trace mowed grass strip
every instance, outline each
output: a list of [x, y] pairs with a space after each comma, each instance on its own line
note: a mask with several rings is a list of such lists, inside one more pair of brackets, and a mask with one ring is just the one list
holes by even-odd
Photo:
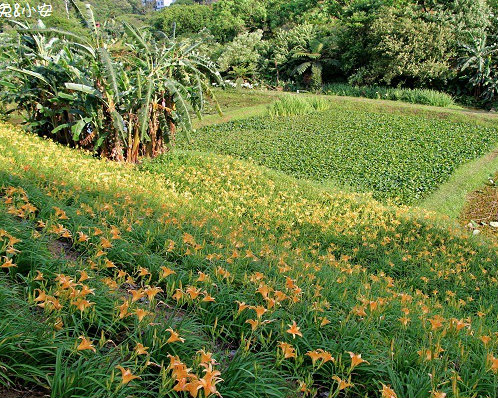
[[498, 130], [492, 121], [486, 120], [481, 123], [478, 119], [469, 117], [469, 122], [460, 114], [429, 112], [423, 108], [411, 108], [406, 112], [401, 108], [374, 106], [367, 102], [343, 101], [332, 101], [329, 110], [304, 116], [277, 117], [272, 119], [262, 116], [205, 127], [197, 132], [192, 143], [181, 142], [181, 148], [229, 154], [244, 159], [251, 159], [258, 163], [299, 178], [303, 178], [345, 186], [359, 192], [372, 191], [376, 199], [392, 199], [398, 203], [413, 204], [424, 198], [449, 178], [459, 165], [479, 157], [489, 151], [498, 140]]

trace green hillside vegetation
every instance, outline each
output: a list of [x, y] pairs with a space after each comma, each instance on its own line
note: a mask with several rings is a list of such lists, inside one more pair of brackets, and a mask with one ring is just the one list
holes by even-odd
[[428, 398], [498, 398], [498, 252], [496, 200], [498, 117], [490, 109], [498, 105], [497, 0], [374, 0], [253, 0], [183, 1], [156, 13], [137, 0], [67, 1], [55, 3], [53, 15], [40, 21], [27, 16], [15, 21], [0, 18], [0, 397], [17, 398]]
[[[413, 204], [438, 188], [441, 183], [445, 182], [459, 165], [482, 156], [494, 147], [498, 137], [498, 130], [494, 121], [465, 120], [465, 115], [442, 114], [422, 108], [394, 108], [391, 113], [385, 106], [376, 106], [374, 102], [359, 102], [349, 99], [320, 100], [323, 104], [328, 103], [328, 109], [314, 112], [312, 105], [306, 117], [299, 116], [304, 103], [317, 100], [297, 96], [292, 102], [285, 98], [270, 106], [270, 113], [278, 111], [281, 103], [290, 106], [290, 116], [280, 111], [285, 116], [274, 118], [263, 116], [206, 127], [198, 131], [191, 143], [185, 140], [181, 144], [182, 148], [216, 152], [253, 160], [258, 163], [294, 176], [328, 183], [337, 187], [347, 187], [356, 191], [372, 191], [375, 198], [390, 199], [406, 204]], [[298, 112], [296, 116], [292, 116], [292, 111]]]
[[51, 397], [90, 396], [177, 396], [172, 387], [181, 390], [180, 369], [187, 365], [190, 383], [215, 387], [198, 395], [219, 391], [225, 397], [285, 397], [331, 392], [331, 396], [378, 396], [391, 389], [404, 397], [428, 397], [447, 392], [448, 396], [493, 396], [497, 381], [495, 351], [496, 343], [496, 251], [456, 230], [440, 227], [435, 215], [399, 207], [387, 207], [364, 195], [328, 192], [271, 171], [227, 157], [189, 152], [177, 152], [136, 167], [100, 161], [5, 125], [0, 128], [0, 166], [3, 273], [0, 279], [0, 332], [3, 338], [0, 345], [1, 384], [22, 382], [51, 390]]

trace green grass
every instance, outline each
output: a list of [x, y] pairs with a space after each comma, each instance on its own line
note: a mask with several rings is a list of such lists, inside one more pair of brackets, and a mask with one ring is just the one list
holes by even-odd
[[375, 199], [390, 199], [406, 204], [416, 203], [425, 198], [447, 180], [460, 165], [483, 155], [493, 147], [498, 139], [498, 131], [495, 119], [457, 113], [434, 112], [423, 107], [386, 107], [384, 103], [365, 102], [350, 100], [333, 100], [328, 110], [307, 115], [274, 118], [258, 117], [205, 127], [197, 132], [192, 143], [182, 142], [181, 148], [216, 152], [253, 160], [258, 163], [300, 178], [310, 179], [358, 191], [373, 192]]
[[418, 89], [396, 88], [377, 86], [352, 86], [348, 84], [335, 83], [326, 85], [322, 90], [327, 94], [332, 95], [358, 97], [364, 97], [372, 99], [379, 99], [397, 101], [402, 101], [410, 103], [435, 106], [440, 107], [454, 107], [456, 106], [451, 96], [445, 93], [427, 89]]
[[452, 219], [457, 219], [461, 214], [466, 202], [468, 194], [478, 189], [486, 183], [489, 177], [493, 177], [498, 170], [498, 164], [497, 149], [489, 153], [482, 157], [464, 164], [456, 169], [448, 181], [443, 184], [433, 193], [420, 203], [420, 206], [428, 210], [435, 211], [446, 215]]
[[267, 114], [270, 118], [291, 116], [306, 115], [327, 110], [330, 106], [330, 101], [327, 100], [318, 96], [314, 97], [306, 96], [305, 97], [292, 95], [287, 95], [281, 97], [275, 102], [268, 106]]
[[[430, 398], [432, 393], [446, 393], [448, 398], [495, 395], [498, 377], [490, 366], [497, 353], [497, 249], [458, 230], [442, 228], [434, 214], [406, 207], [385, 206], [365, 195], [329, 191], [271, 170], [225, 156], [199, 152], [177, 151], [137, 167], [98, 160], [4, 125], [0, 127], [0, 255], [18, 266], [0, 270], [0, 384], [42, 388], [52, 397], [188, 397], [187, 393], [176, 393], [168, 355], [177, 356], [199, 378], [204, 375], [197, 350], [211, 351], [224, 380], [215, 386], [224, 397], [287, 398], [302, 396], [301, 388], [313, 396], [381, 397], [382, 384], [391, 386], [401, 398]], [[130, 291], [151, 287], [163, 288], [156, 296], [132, 302]], [[73, 303], [85, 286], [94, 291], [85, 297], [94, 304], [80, 312]], [[308, 354], [323, 349], [336, 360], [314, 364]], [[118, 365], [141, 377], [124, 385]], [[282, 341], [294, 347], [296, 357], [284, 359], [280, 345]], [[77, 350], [82, 335], [93, 342], [95, 350]], [[254, 307], [266, 309], [254, 331], [246, 321], [258, 319]], [[170, 326], [186, 341], [167, 343]], [[361, 355], [366, 362], [353, 367], [350, 352]], [[353, 384], [341, 392], [333, 376]], [[294, 337], [287, 331], [294, 320], [302, 333]], [[119, 318], [119, 307], [127, 301], [130, 315]], [[134, 349], [138, 342], [149, 348], [146, 355], [138, 355]], [[150, 311], [141, 323], [136, 310]], [[162, 278], [162, 266], [176, 272]], [[203, 292], [196, 299], [189, 295], [195, 288]], [[239, 301], [253, 307], [239, 312]], [[50, 250], [56, 242], [66, 253]], [[34, 301], [43, 292], [52, 298]], [[201, 301], [209, 293], [216, 301]], [[44, 280], [37, 280], [37, 270], [43, 273]], [[427, 361], [427, 352], [439, 354]], [[81, 281], [82, 271], [91, 278]]]

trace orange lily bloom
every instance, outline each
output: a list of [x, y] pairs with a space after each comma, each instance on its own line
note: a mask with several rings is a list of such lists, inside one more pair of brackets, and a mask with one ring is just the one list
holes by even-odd
[[367, 361], [361, 358], [361, 354], [355, 354], [352, 352], [348, 352], [351, 358], [351, 367], [352, 369], [361, 364], [362, 363], [368, 363]]
[[17, 267], [17, 265], [12, 262], [12, 259], [7, 259], [9, 258], [3, 257], [5, 258], [5, 262], [0, 266], [0, 268], [5, 268]]
[[257, 320], [249, 319], [244, 323], [249, 323], [251, 326], [251, 328], [254, 332], [259, 325], [259, 321]]
[[284, 357], [285, 359], [290, 358], [296, 358], [296, 355], [294, 347], [291, 344], [283, 342], [279, 342], [278, 347], [283, 351]]
[[170, 275], [175, 274], [177, 273], [173, 270], [167, 267], [163, 266], [161, 266], [162, 273], [161, 274], [161, 278], [165, 278], [169, 276]]
[[147, 351], [149, 347], [144, 347], [143, 344], [139, 343], [137, 343], [134, 349], [138, 356], [139, 355], [145, 355], [149, 353]]
[[166, 342], [169, 343], [171, 343], [179, 341], [183, 343], [185, 340], [185, 339], [178, 336], [180, 335], [171, 328], [166, 329], [166, 331], [168, 331], [172, 334]]
[[293, 335], [293, 339], [297, 335], [301, 337], [303, 336], [301, 332], [300, 333], [300, 329], [297, 325], [295, 321], [292, 321], [292, 324], [288, 324], [289, 328], [286, 332]]
[[382, 390], [380, 390], [382, 394], [382, 398], [397, 398], [397, 395], [393, 389], [386, 385], [385, 386], [382, 382]]
[[135, 379], [142, 379], [138, 376], [136, 376], [132, 374], [130, 369], [126, 369], [119, 365], [115, 367], [117, 368], [121, 371], [122, 379], [122, 384], [126, 384]]
[[338, 390], [340, 391], [347, 388], [352, 386], [353, 385], [349, 382], [338, 377], [338, 376], [335, 375], [331, 378], [334, 380], [338, 383]]
[[91, 341], [84, 337], [85, 336], [81, 336], [78, 338], [82, 340], [80, 344], [78, 345], [77, 349], [78, 351], [87, 350], [91, 350], [94, 352], [96, 352], [96, 350]]
[[37, 276], [32, 280], [38, 281], [42, 281], [44, 280], [43, 273], [38, 270], [36, 270], [37, 274]]
[[139, 308], [135, 310], [135, 313], [137, 316], [140, 323], [144, 318], [145, 317], [150, 314], [150, 312], [146, 310]]

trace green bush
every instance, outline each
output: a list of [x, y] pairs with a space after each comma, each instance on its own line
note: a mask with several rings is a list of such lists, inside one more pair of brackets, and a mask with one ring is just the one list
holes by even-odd
[[279, 100], [268, 106], [268, 115], [272, 118], [280, 116], [290, 116], [303, 115], [323, 111], [329, 108], [330, 105], [328, 101], [318, 97], [301, 97], [292, 95], [288, 95], [279, 99]]
[[176, 34], [180, 35], [192, 33], [197, 33], [205, 27], [210, 28], [213, 20], [211, 8], [201, 5], [181, 5], [183, 6], [166, 7], [155, 16], [153, 23], [156, 29], [169, 33], [171, 32], [173, 24], [176, 24]]
[[392, 88], [380, 86], [352, 86], [348, 84], [336, 83], [324, 86], [324, 92], [329, 95], [360, 97], [364, 97], [374, 99], [381, 99], [397, 101], [402, 101], [411, 103], [444, 107], [455, 105], [454, 101], [450, 95], [445, 93], [427, 89]]

